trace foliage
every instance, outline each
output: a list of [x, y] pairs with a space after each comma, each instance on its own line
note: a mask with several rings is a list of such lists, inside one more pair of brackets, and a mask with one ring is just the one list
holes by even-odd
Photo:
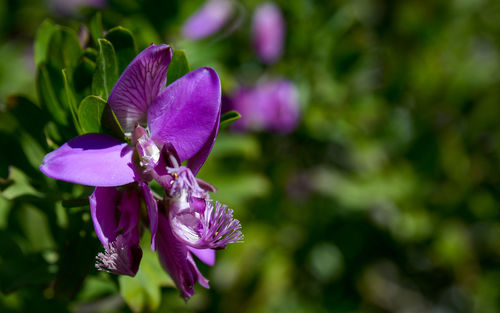
[[[126, 312], [130, 310], [228, 312], [499, 312], [500, 293], [497, 284], [500, 273], [499, 170], [500, 145], [498, 73], [499, 69], [500, 7], [495, 1], [278, 1], [287, 22], [287, 36], [283, 60], [271, 66], [262, 65], [252, 51], [249, 38], [251, 12], [261, 1], [241, 0], [242, 23], [239, 29], [196, 42], [184, 40], [179, 34], [182, 23], [203, 3], [199, 1], [110, 0], [101, 14], [87, 8], [74, 16], [51, 12], [34, 0], [0, 3], [0, 37], [6, 44], [1, 47], [0, 82], [0, 142], [3, 147], [0, 160], [0, 312], [77, 311]], [[211, 270], [205, 267], [213, 289], [199, 290], [186, 306], [167, 278], [153, 275], [160, 272], [155, 258], [143, 263], [138, 279], [124, 279], [97, 272], [92, 262], [100, 247], [91, 223], [87, 201], [91, 189], [48, 179], [37, 170], [44, 155], [78, 134], [97, 131], [123, 136], [105, 102], [114, 81], [135, 54], [151, 43], [169, 42], [176, 48], [167, 83], [200, 66], [213, 66], [220, 75], [224, 94], [229, 95], [241, 84], [250, 85], [263, 76], [287, 76], [298, 84], [302, 107], [302, 120], [299, 128], [291, 135], [236, 133], [225, 127], [217, 139], [211, 155], [199, 175], [218, 187], [217, 199], [230, 205], [243, 226], [246, 243], [230, 247]], [[34, 68], [30, 69], [23, 53], [34, 42]], [[237, 113], [227, 113], [221, 120], [232, 121]], [[53, 20], [42, 21], [50, 13]]]

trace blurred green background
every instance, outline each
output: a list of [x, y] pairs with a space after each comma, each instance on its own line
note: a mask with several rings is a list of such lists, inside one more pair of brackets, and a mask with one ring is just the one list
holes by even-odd
[[[0, 193], [0, 312], [129, 312], [135, 310], [170, 312], [500, 312], [500, 162], [500, 2], [492, 0], [421, 1], [417, 0], [274, 1], [282, 10], [288, 27], [283, 58], [271, 67], [262, 65], [252, 51], [249, 37], [252, 12], [261, 1], [240, 1], [241, 26], [235, 31], [195, 42], [181, 38], [181, 25], [204, 1], [109, 0], [101, 11], [104, 30], [121, 25], [132, 31], [139, 51], [154, 41], [185, 49], [192, 69], [208, 65], [218, 70], [225, 93], [230, 94], [241, 83], [250, 84], [262, 76], [287, 77], [298, 85], [303, 116], [296, 131], [286, 136], [272, 133], [234, 133], [227, 129], [222, 130], [200, 176], [220, 189], [213, 197], [232, 207], [243, 226], [245, 241], [218, 252], [215, 267], [200, 266], [212, 284], [209, 291], [198, 286], [192, 299], [186, 305], [156, 264], [142, 266], [152, 271], [130, 281], [96, 271], [92, 263], [100, 247], [89, 218], [87, 205], [72, 205], [70, 199], [87, 197], [91, 189], [49, 179], [37, 170], [42, 157], [53, 148], [46, 138], [55, 129], [38, 114], [16, 110], [23, 101], [38, 102], [33, 61], [33, 41], [38, 28], [47, 17], [78, 32], [95, 19], [96, 9], [82, 8], [71, 11], [57, 9], [57, 1], [0, 0]], [[73, 137], [62, 132], [60, 141]]]

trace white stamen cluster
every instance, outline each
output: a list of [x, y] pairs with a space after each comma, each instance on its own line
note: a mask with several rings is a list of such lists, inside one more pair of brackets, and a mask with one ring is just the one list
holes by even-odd
[[97, 269], [107, 272], [116, 274], [129, 275], [133, 276], [134, 274], [130, 268], [130, 257], [127, 245], [123, 237], [120, 234], [115, 241], [108, 243], [105, 247], [105, 253], [99, 253], [96, 257], [97, 261], [95, 265]]

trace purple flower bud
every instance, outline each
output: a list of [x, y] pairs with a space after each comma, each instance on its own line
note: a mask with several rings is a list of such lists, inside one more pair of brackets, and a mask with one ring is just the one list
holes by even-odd
[[234, 7], [231, 0], [208, 0], [198, 11], [187, 20], [182, 29], [182, 33], [184, 37], [195, 40], [204, 38], [214, 34], [223, 27], [232, 15]]
[[252, 41], [257, 54], [264, 63], [271, 64], [278, 60], [281, 56], [283, 48], [286, 29], [285, 22], [280, 9], [273, 2], [268, 2], [260, 5], [254, 12], [252, 30]]
[[233, 128], [237, 130], [266, 131], [284, 133], [289, 133], [295, 129], [299, 121], [300, 115], [300, 111], [297, 88], [292, 82], [283, 79], [261, 83], [253, 88], [247, 88], [243, 87], [238, 90], [232, 100], [230, 107], [240, 113], [243, 116], [233, 124]]

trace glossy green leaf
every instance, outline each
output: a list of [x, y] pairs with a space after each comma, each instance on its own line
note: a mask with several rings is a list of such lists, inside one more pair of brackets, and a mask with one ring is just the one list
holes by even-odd
[[190, 68], [185, 51], [181, 49], [173, 49], [173, 53], [172, 60], [168, 68], [167, 75], [167, 84], [170, 84], [179, 78], [190, 72]]
[[93, 78], [92, 87], [92, 92], [94, 95], [102, 97], [103, 99], [107, 99], [115, 83], [118, 78], [118, 68], [116, 55], [112, 44], [108, 40], [104, 39], [99, 39], [98, 42], [99, 49], [99, 53], [96, 62], [96, 67]]
[[39, 27], [35, 38], [34, 47], [34, 59], [35, 67], [46, 61], [47, 57], [50, 40], [52, 35], [56, 28], [54, 24], [50, 19], [46, 19]]
[[68, 105], [73, 119], [73, 121], [75, 128], [79, 134], [83, 134], [83, 133], [80, 126], [77, 114], [77, 107], [75, 95], [67, 74], [66, 69], [63, 69], [62, 72], [67, 100]]
[[51, 73], [47, 67], [45, 63], [39, 64], [36, 80], [36, 84], [39, 100], [42, 106], [46, 108], [47, 110], [52, 116], [57, 123], [63, 125], [67, 125], [66, 113], [54, 89], [54, 85], [51, 79], [51, 75], [48, 73]]
[[117, 58], [119, 73], [122, 73], [124, 70], [137, 54], [136, 46], [135, 41], [131, 32], [127, 29], [119, 26], [113, 28], [106, 33], [105, 38], [106, 39], [111, 42], [115, 50]]
[[47, 64], [57, 70], [67, 69], [68, 73], [72, 73], [82, 54], [82, 50], [76, 32], [72, 29], [65, 27], [57, 26], [53, 32], [49, 44], [48, 51]]
[[161, 287], [168, 286], [175, 286], [173, 282], [161, 266], [156, 253], [153, 252], [150, 247], [149, 236], [145, 234], [141, 241], [141, 246], [143, 250], [143, 256], [139, 270], [135, 277], [121, 276], [119, 278], [120, 293], [133, 312], [154, 312], [159, 307], [161, 299]]
[[97, 133], [101, 131], [101, 120], [104, 109], [106, 105], [106, 101], [99, 97], [91, 95], [83, 99], [79, 106], [78, 111], [78, 116], [83, 133]]
[[221, 116], [220, 125], [220, 127], [227, 127], [240, 118], [241, 118], [241, 116], [239, 112], [232, 110], [225, 113]]

